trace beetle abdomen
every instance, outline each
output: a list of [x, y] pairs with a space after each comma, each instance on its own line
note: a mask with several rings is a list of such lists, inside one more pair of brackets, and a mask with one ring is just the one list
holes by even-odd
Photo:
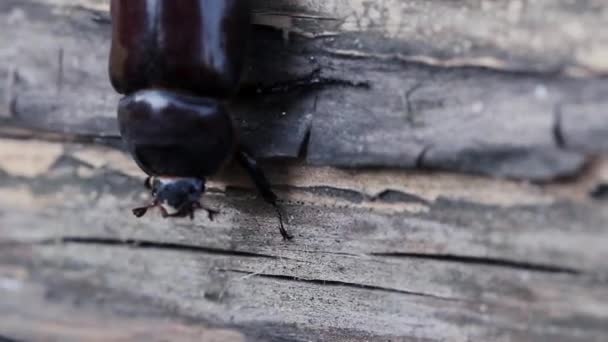
[[145, 88], [164, 88], [177, 89], [208, 97], [227, 97], [236, 91], [241, 76], [243, 61], [246, 54], [250, 23], [250, 12], [247, 0], [111, 0], [111, 7], [113, 22], [113, 33], [110, 60], [110, 75], [113, 86], [119, 93], [128, 94]]
[[222, 103], [215, 99], [191, 96], [164, 90], [142, 90], [122, 99], [119, 104], [118, 113], [119, 124], [122, 136], [138, 165], [149, 175], [159, 175], [175, 177], [205, 177], [216, 173], [231, 157], [237, 144], [232, 121]]

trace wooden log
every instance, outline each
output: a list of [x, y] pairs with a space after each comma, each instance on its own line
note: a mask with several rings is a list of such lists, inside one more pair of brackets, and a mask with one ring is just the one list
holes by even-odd
[[[295, 236], [294, 242], [282, 242], [273, 211], [256, 197], [245, 177], [236, 170], [212, 181], [204, 203], [222, 212], [212, 223], [203, 214], [194, 219], [163, 220], [157, 213], [138, 221], [128, 210], [145, 200], [141, 174], [126, 155], [106, 148], [4, 140], [0, 144], [0, 168], [5, 172], [0, 185], [0, 266], [17, 271], [2, 275], [0, 290], [23, 303], [21, 307], [0, 302], [0, 311], [11, 314], [12, 320], [0, 322], [0, 333], [27, 339], [46, 334], [71, 337], [85, 332], [63, 321], [60, 332], [48, 331], [46, 327], [55, 322], [52, 313], [32, 314], [33, 307], [49, 307], [69, 318], [83, 309], [87, 315], [122, 317], [126, 299], [136, 328], [119, 331], [136, 334], [139, 324], [152, 324], [159, 317], [205, 322], [212, 326], [230, 326], [254, 340], [367, 340], [371, 339], [486, 340], [603, 340], [608, 334], [607, 277], [608, 210], [605, 201], [589, 199], [588, 192], [597, 184], [608, 180], [608, 164], [602, 163], [575, 183], [536, 185], [451, 174], [361, 170], [356, 172], [294, 165], [270, 167], [289, 219], [288, 228]], [[42, 298], [30, 299], [30, 287], [48, 294]], [[20, 321], [14, 317], [31, 317]]]
[[[242, 91], [231, 104], [245, 140], [259, 156], [278, 159], [264, 164], [288, 216], [287, 229], [296, 236], [293, 242], [281, 241], [274, 212], [258, 197], [241, 171], [233, 167], [210, 181], [204, 203], [221, 211], [213, 222], [200, 214], [194, 219], [163, 220], [157, 213], [138, 220], [129, 211], [149, 199], [142, 185], [144, 175], [122, 150], [115, 122], [116, 96], [110, 88], [105, 71], [110, 27], [106, 0], [4, 0], [0, 6], [0, 95], [0, 262], [0, 340], [60, 340], [361, 341], [380, 340], [605, 341], [608, 337], [608, 242], [607, 79], [606, 3], [596, 0], [574, 3], [570, 1], [329, 1], [255, 1], [254, 45]], [[257, 94], [257, 90], [295, 85], [304, 79], [313, 83], [283, 94]]]

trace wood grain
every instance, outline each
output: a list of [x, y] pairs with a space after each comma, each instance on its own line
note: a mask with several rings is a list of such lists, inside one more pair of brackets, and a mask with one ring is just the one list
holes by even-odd
[[[507, 6], [507, 2], [463, 2], [458, 5], [415, 1], [351, 2], [336, 1], [330, 6], [314, 1], [294, 2], [257, 2], [257, 26], [244, 89], [254, 90], [308, 77], [315, 82], [284, 94], [259, 94], [253, 97], [245, 91], [234, 100], [233, 111], [242, 131], [243, 140], [261, 157], [304, 158], [315, 165], [346, 167], [390, 167], [457, 171], [539, 181], [572, 176], [581, 171], [596, 153], [605, 151], [606, 134], [593, 123], [607, 120], [604, 100], [608, 92], [608, 83], [602, 76], [601, 65], [584, 65], [575, 60], [579, 54], [591, 58], [591, 54], [572, 52], [579, 46], [596, 45], [600, 56], [605, 48], [602, 30], [592, 30], [602, 20], [605, 6], [596, 1], [570, 7], [566, 1], [528, 3], [525, 11], [516, 5]], [[57, 132], [71, 140], [103, 142], [118, 147], [118, 134], [114, 114], [117, 97], [111, 89], [105, 73], [110, 24], [102, 1], [20, 1], [10, 0], [2, 2], [2, 47], [0, 77], [5, 77], [5, 117], [0, 133], [5, 136], [57, 138]], [[472, 38], [473, 32], [483, 32], [475, 25], [487, 25], [494, 23], [501, 29], [487, 31], [497, 34], [493, 47], [467, 50], [457, 57], [443, 51]], [[414, 32], [423, 32], [426, 7], [454, 20], [430, 37], [414, 37]], [[418, 55], [431, 59], [468, 59], [467, 63], [426, 63], [369, 55], [370, 50], [379, 54]], [[581, 22], [586, 24], [577, 42], [556, 44], [554, 40], [567, 41], [567, 30]], [[477, 51], [501, 62], [494, 66], [475, 62]], [[415, 15], [418, 20], [395, 24], [389, 17], [393, 10], [407, 18]], [[586, 77], [570, 78], [566, 70], [587, 69]], [[471, 44], [484, 46], [490, 37], [478, 37]], [[328, 36], [321, 34], [332, 21], [335, 32]], [[329, 11], [343, 19], [338, 23], [326, 18]], [[459, 12], [484, 20], [461, 20]], [[310, 34], [295, 34], [286, 42], [284, 30]], [[410, 22], [413, 27], [390, 33], [394, 25], [408, 27]], [[521, 15], [517, 21], [508, 21], [512, 10]], [[436, 48], [416, 48], [422, 40]], [[578, 120], [583, 106], [587, 120]], [[544, 43], [569, 51], [554, 51]], [[572, 25], [555, 25], [558, 18]], [[385, 13], [384, 21], [374, 17], [379, 13]], [[334, 53], [349, 48], [353, 53]], [[537, 37], [529, 40], [532, 29]]]
[[241, 91], [230, 104], [244, 141], [260, 157], [271, 159], [264, 163], [288, 217], [287, 228], [296, 238], [287, 244], [279, 236], [275, 214], [255, 193], [247, 177], [234, 165], [210, 181], [204, 204], [221, 211], [213, 222], [205, 218], [164, 220], [155, 212], [138, 221], [129, 210], [150, 200], [142, 186], [144, 175], [122, 150], [115, 119], [116, 96], [106, 76], [110, 21], [105, 0], [3, 0], [0, 4], [0, 332], [0, 341], [134, 341], [414, 341], [604, 341], [608, 339], [608, 190], [607, 32], [608, 6], [602, 0], [477, 1], [374, 0], [370, 1], [256, 0], [253, 45]]
[[[343, 341], [376, 339], [479, 340], [603, 340], [607, 335], [608, 304], [606, 253], [608, 217], [607, 202], [589, 199], [591, 185], [608, 181], [608, 166], [602, 163], [583, 179], [560, 184], [536, 185], [449, 174], [412, 174], [401, 171], [359, 171], [357, 177], [370, 187], [360, 188], [344, 179], [343, 171], [327, 168], [268, 165], [289, 218], [288, 230], [296, 236], [294, 242], [282, 242], [273, 211], [256, 196], [243, 174], [234, 170], [212, 181], [204, 203], [222, 212], [212, 223], [202, 214], [195, 219], [163, 220], [155, 213], [139, 221], [128, 213], [130, 208], [146, 201], [141, 176], [126, 156], [107, 148], [87, 146], [0, 141], [0, 169], [5, 171], [0, 187], [0, 266], [20, 271], [3, 277], [3, 293], [27, 299], [30, 286], [55, 295], [21, 303], [42, 301], [62, 312], [87, 308], [89, 315], [122, 315], [126, 299], [136, 325], [121, 332], [138, 339], [138, 324], [152, 324], [159, 317], [199, 321], [211, 326], [230, 327], [252, 340], [334, 340]], [[7, 307], [6, 301], [0, 301], [0, 311], [10, 311], [13, 317], [31, 317], [0, 322], [0, 332], [9, 331], [14, 337], [27, 336], [33, 318], [40, 326], [38, 332], [58, 336], [82, 336], [83, 331], [63, 322], [61, 333], [45, 330], [56, 318], [32, 315], [28, 304]], [[11, 163], [12, 143], [21, 145], [20, 158], [45, 152], [56, 161], [18, 167]], [[410, 193], [381, 181], [385, 178], [407, 177]], [[512, 202], [500, 194], [510, 193]]]

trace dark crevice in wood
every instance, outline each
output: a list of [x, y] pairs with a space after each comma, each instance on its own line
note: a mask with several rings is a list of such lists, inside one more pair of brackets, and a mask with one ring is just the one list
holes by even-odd
[[430, 205], [431, 203], [423, 198], [422, 197], [407, 193], [402, 191], [388, 189], [383, 191], [379, 194], [375, 196], [371, 197], [371, 200], [384, 203], [396, 204], [401, 203], [418, 203], [426, 205]]
[[447, 254], [433, 254], [411, 253], [369, 253], [373, 256], [396, 258], [406, 258], [432, 260], [448, 262], [499, 267], [527, 271], [549, 273], [559, 274], [580, 275], [584, 273], [583, 271], [577, 269], [566, 267], [542, 264], [516, 261], [512, 260], [495, 258], [481, 257], [467, 256]]
[[17, 123], [16, 120], [0, 120], [0, 138], [5, 138], [21, 140], [29, 140], [55, 142], [65, 143], [96, 144], [106, 146], [117, 149], [123, 150], [123, 143], [120, 136], [102, 135], [68, 132], [64, 132], [48, 130], [42, 130], [29, 128], [25, 125]]
[[8, 118], [14, 118], [16, 114], [17, 97], [16, 90], [16, 86], [20, 80], [18, 71], [16, 66], [9, 66], [7, 72], [6, 78], [4, 86], [4, 101], [6, 113], [0, 113], [0, 117], [5, 116]]
[[68, 244], [91, 245], [116, 246], [124, 246], [132, 248], [145, 249], [165, 250], [182, 252], [201, 253], [218, 255], [244, 257], [276, 259], [277, 257], [271, 255], [233, 250], [228, 250], [216, 248], [174, 243], [160, 242], [135, 239], [125, 239], [123, 240], [110, 238], [92, 237], [81, 237], [69, 236], [43, 240], [33, 243], [37, 245], [51, 245]]
[[[462, 63], [453, 63], [454, 59], [447, 58], [437, 58], [431, 54], [424, 56], [429, 58], [420, 59], [412, 55], [396, 53], [378, 53], [375, 51], [357, 48], [351, 49], [336, 49], [332, 47], [320, 46], [317, 54], [331, 58], [340, 59], [373, 61], [379, 63], [390, 63], [432, 70], [467, 71], [493, 73], [497, 75], [507, 75], [519, 77], [542, 78], [550, 80], [562, 77], [582, 78], [603, 77], [602, 73], [596, 73], [590, 70], [585, 69], [585, 74], [578, 76], [569, 75], [567, 69], [563, 66], [559, 66], [543, 68], [535, 68], [531, 66], [524, 68], [514, 66], [498, 65], [490, 66], [477, 63], [474, 58]], [[353, 36], [358, 33], [341, 33], [334, 41], [334, 45], [353, 40]], [[315, 40], [322, 40], [327, 38], [320, 37]]]
[[21, 342], [21, 340], [16, 339], [8, 337], [4, 335], [0, 335], [0, 342]]
[[90, 14], [90, 20], [95, 23], [100, 25], [101, 26], [107, 26], [111, 25], [112, 20], [109, 14], [105, 12], [85, 8], [79, 5], [79, 9]]
[[321, 68], [317, 68], [307, 75], [269, 84], [245, 84], [241, 86], [237, 95], [239, 99], [251, 98], [258, 99], [261, 97], [278, 95], [282, 95], [299, 91], [306, 91], [321, 90], [328, 87], [348, 87], [366, 89], [371, 89], [370, 83], [366, 82], [343, 79], [332, 77], [323, 77]]
[[418, 155], [415, 162], [415, 168], [421, 170], [426, 169], [425, 163], [426, 157], [429, 151], [431, 150], [432, 146], [428, 145], [424, 146]]
[[557, 105], [554, 111], [554, 119], [552, 132], [554, 141], [558, 148], [563, 149], [567, 149], [567, 144], [563, 130], [562, 125], [562, 113], [561, 106]]
[[406, 119], [410, 125], [411, 126], [413, 127], [417, 125], [415, 115], [416, 115], [414, 106], [411, 99], [412, 95], [424, 85], [424, 82], [421, 82], [417, 83], [408, 90], [406, 91], [405, 96], [407, 115]]
[[359, 254], [343, 252], [336, 252], [320, 250], [315, 250], [295, 249], [289, 249], [292, 251], [296, 252], [312, 254], [317, 255], [330, 255], [337, 256], [356, 257], [360, 257], [361, 255]]
[[64, 54], [64, 50], [63, 48], [59, 48], [57, 58], [58, 69], [57, 72], [57, 78], [56, 83], [57, 93], [58, 97], [62, 91], [64, 84], [65, 80], [64, 69], [64, 60], [65, 62]]
[[[398, 190], [388, 189], [376, 195], [369, 195], [365, 193], [354, 190], [341, 188], [330, 186], [317, 186], [301, 187], [286, 185], [278, 185], [273, 188], [289, 191], [300, 191], [309, 193], [318, 196], [328, 198], [338, 199], [352, 203], [359, 204], [365, 201], [380, 203], [398, 204], [401, 203], [406, 204], [417, 203], [426, 205], [430, 205], [430, 202], [421, 197]], [[226, 186], [226, 192], [214, 190], [215, 193], [221, 193], [235, 195], [244, 194], [249, 195], [256, 194], [255, 190], [250, 188], [238, 186]]]
[[11, 338], [1, 335], [0, 336], [0, 342], [20, 342], [23, 340], [19, 340], [17, 339]]
[[596, 187], [590, 194], [591, 198], [595, 199], [596, 200], [608, 200], [608, 184], [600, 184], [596, 186]]
[[371, 285], [332, 280], [318, 279], [312, 279], [302, 278], [284, 275], [270, 274], [258, 273], [232, 269], [218, 269], [218, 271], [245, 274], [249, 276], [254, 276], [262, 278], [273, 279], [285, 281], [296, 282], [325, 286], [335, 286], [344, 287], [389, 293], [431, 298], [446, 301], [458, 301], [459, 299], [452, 298], [417, 292], [401, 290], [397, 289]]
[[78, 167], [83, 167], [90, 170], [94, 170], [95, 166], [86, 161], [79, 159], [67, 154], [63, 154], [49, 167], [49, 171], [50, 170], [58, 169], [64, 166], [70, 167], [74, 169]]
[[365, 194], [353, 190], [347, 189], [342, 189], [330, 186], [321, 186], [301, 187], [297, 187], [285, 186], [285, 189], [292, 189], [302, 191], [323, 197], [328, 198], [335, 198], [357, 204], [361, 203], [368, 198]]
[[300, 146], [298, 150], [298, 158], [301, 159], [305, 159], [308, 153], [308, 150], [311, 137], [312, 126], [312, 122], [311, 122], [306, 126], [306, 131], [303, 138]]

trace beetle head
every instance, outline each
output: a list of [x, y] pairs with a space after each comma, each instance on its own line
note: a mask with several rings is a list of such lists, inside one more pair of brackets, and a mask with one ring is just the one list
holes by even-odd
[[134, 215], [138, 217], [144, 216], [149, 208], [159, 207], [163, 217], [177, 217], [192, 216], [194, 211], [201, 207], [199, 200], [205, 189], [205, 180], [200, 178], [157, 177], [151, 177], [146, 180], [145, 186], [150, 189], [153, 197], [153, 203], [149, 206], [133, 209]]

